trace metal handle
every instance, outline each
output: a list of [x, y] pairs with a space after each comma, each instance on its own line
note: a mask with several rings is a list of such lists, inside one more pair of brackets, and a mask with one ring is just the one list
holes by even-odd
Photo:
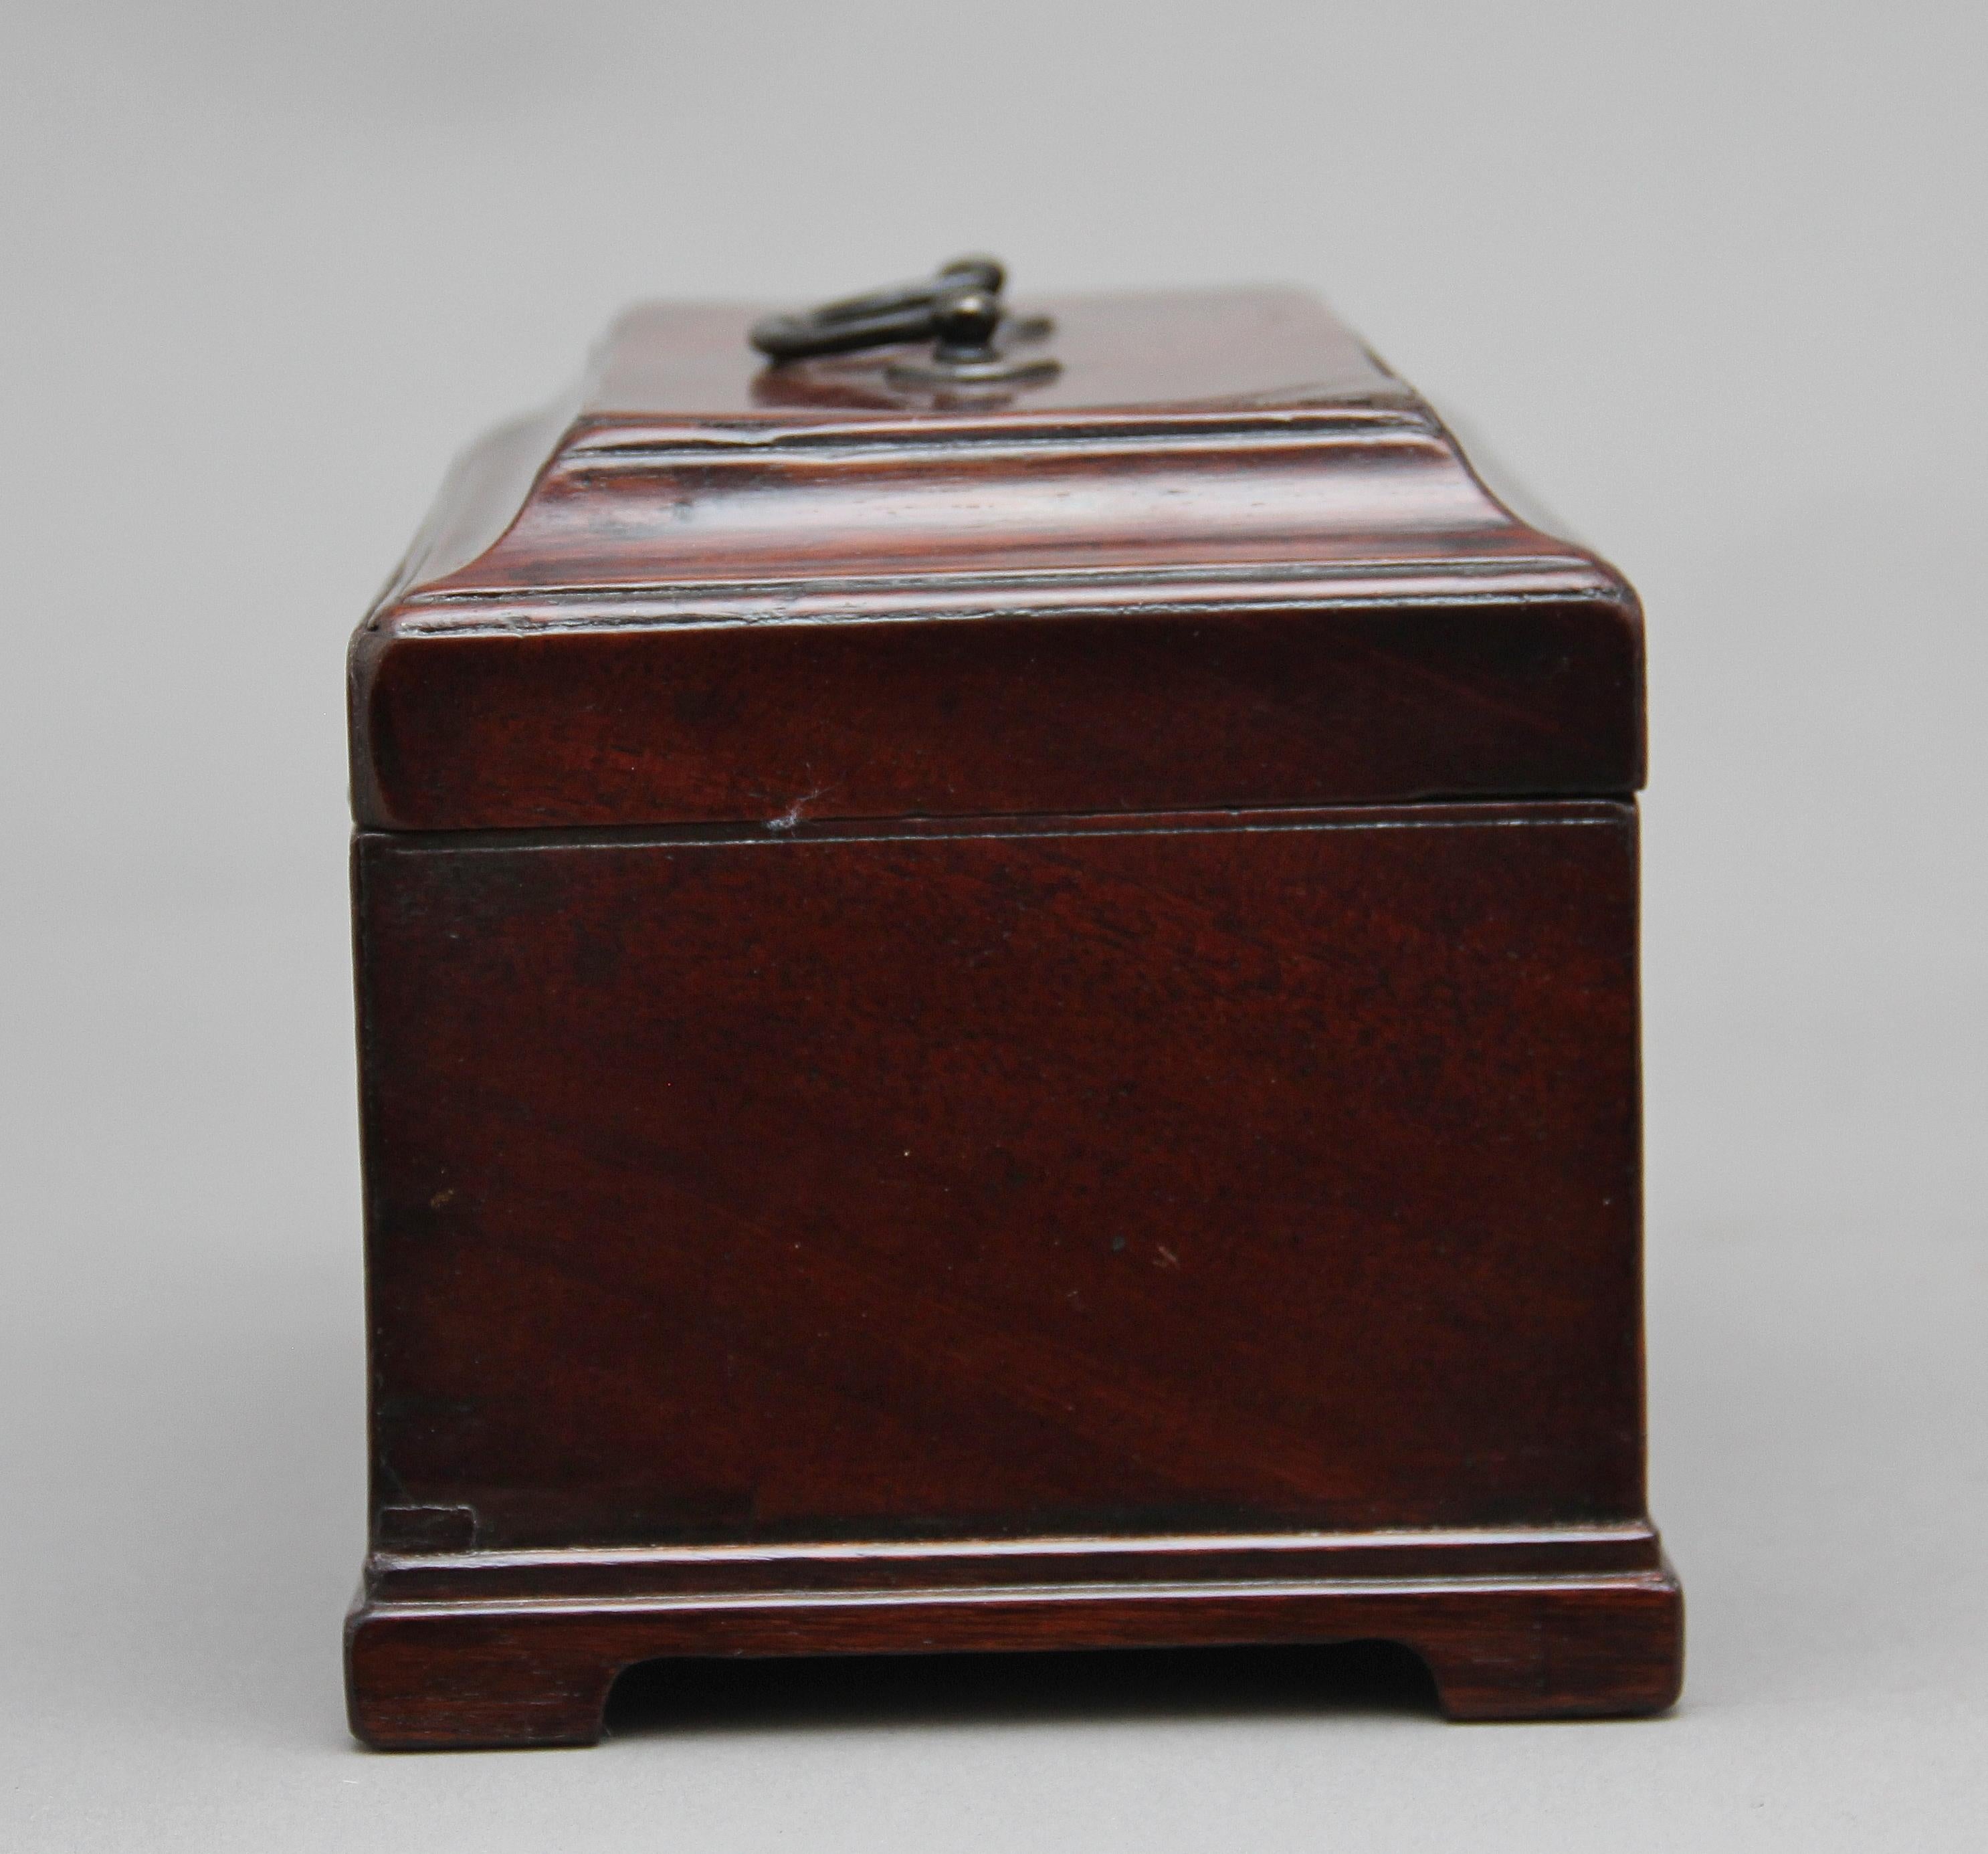
[[931, 339], [935, 333], [934, 305], [948, 292], [962, 289], [981, 290], [997, 299], [1005, 281], [1004, 268], [995, 259], [977, 256], [959, 258], [942, 267], [932, 279], [892, 286], [839, 299], [801, 312], [766, 317], [754, 325], [750, 337], [753, 346], [776, 361], [850, 352], [872, 346]]
[[766, 317], [753, 325], [751, 344], [777, 363], [930, 339], [936, 344], [929, 361], [894, 363], [885, 374], [892, 384], [916, 389], [1035, 384], [1054, 377], [1061, 370], [1049, 356], [1019, 357], [1007, 351], [1013, 345], [1041, 340], [1052, 329], [1043, 318], [1009, 319], [1000, 297], [1006, 271], [995, 258], [974, 255], [942, 266], [932, 279], [841, 299], [802, 312]]

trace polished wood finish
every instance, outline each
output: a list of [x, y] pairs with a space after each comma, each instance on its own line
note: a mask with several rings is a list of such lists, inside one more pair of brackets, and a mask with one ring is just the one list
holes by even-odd
[[475, 451], [353, 650], [354, 885], [367, 1171], [373, 1546], [348, 1641], [353, 1730], [377, 1745], [587, 1742], [616, 1670], [650, 1656], [1395, 1639], [1421, 1653], [1459, 1717], [1655, 1710], [1677, 1690], [1680, 1599], [1644, 1508], [1635, 803], [1642, 768], [1640, 615], [1606, 566], [1519, 522], [1484, 491], [1428, 409], [1316, 308], [1273, 292], [1055, 304], [1065, 370], [1054, 387], [991, 406], [894, 396], [861, 357], [755, 373], [742, 309], [640, 312], [611, 339], [584, 400]]
[[1056, 386], [1000, 404], [936, 404], [882, 391], [852, 408], [844, 382], [882, 375], [861, 357], [773, 371], [787, 385], [770, 405], [744, 338], [752, 308], [638, 312], [615, 333], [583, 402], [501, 432], [464, 460], [436, 518], [353, 649], [353, 795], [361, 824], [399, 829], [465, 829], [1368, 802], [1475, 795], [1628, 793], [1643, 778], [1641, 625], [1635, 594], [1604, 562], [1520, 522], [1483, 489], [1433, 414], [1314, 305], [1275, 292], [1053, 302], [1066, 370]]
[[609, 1688], [621, 1668], [650, 1658], [715, 1656], [953, 1652], [1388, 1640], [1410, 1647], [1429, 1666], [1445, 1713], [1459, 1721], [1607, 1716], [1662, 1711], [1678, 1696], [1682, 1621], [1675, 1578], [1662, 1570], [1612, 1577], [1300, 1583], [1002, 1589], [937, 1596], [915, 1589], [813, 1599], [796, 1596], [601, 1605], [370, 1606], [356, 1616], [347, 1644], [354, 1734], [381, 1749], [587, 1744], [598, 1741]]
[[1013, 1530], [1377, 1529], [1622, 1520], [1641, 1515], [1633, 814], [1596, 803], [868, 827], [489, 845], [369, 832], [358, 842], [378, 1471], [404, 1504], [471, 1512], [478, 1545], [883, 1537]]

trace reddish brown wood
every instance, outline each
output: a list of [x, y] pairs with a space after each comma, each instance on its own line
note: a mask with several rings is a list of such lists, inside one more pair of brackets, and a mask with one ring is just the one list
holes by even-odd
[[359, 843], [378, 1473], [402, 1505], [469, 1512], [478, 1546], [859, 1538], [996, 1531], [1341, 1530], [1608, 1521], [1641, 1516], [1632, 815], [1596, 804], [796, 830], [519, 845], [367, 835]]
[[1428, 410], [1320, 313], [1275, 295], [1057, 305], [1066, 372], [1040, 398], [989, 410], [893, 399], [864, 362], [753, 376], [739, 310], [638, 316], [611, 345], [587, 404], [479, 450], [354, 652], [355, 883], [367, 1204], [374, 1545], [349, 1645], [353, 1729], [377, 1744], [588, 1741], [617, 1670], [648, 1656], [1393, 1638], [1422, 1653], [1458, 1717], [1653, 1710], [1676, 1690], [1679, 1599], [1644, 1508], [1635, 805], [1641, 755], [1640, 630], [1633, 594], [1593, 558], [1524, 528], [1483, 493]]
[[367, 1591], [374, 1602], [398, 1606], [432, 1599], [482, 1602], [789, 1594], [809, 1596], [913, 1588], [934, 1592], [1009, 1586], [1371, 1581], [1608, 1576], [1660, 1569], [1662, 1553], [1647, 1519], [1612, 1523], [1344, 1533], [1296, 1531], [854, 1542], [792, 1545], [759, 1542], [656, 1546], [455, 1550], [402, 1539], [370, 1558]]
[[1317, 803], [1488, 795], [1628, 793], [1641, 783], [1641, 628], [1634, 593], [1594, 557], [1520, 523], [1483, 490], [1432, 412], [1313, 304], [1274, 292], [1077, 299], [1054, 304], [1066, 366], [1057, 386], [1000, 407], [943, 407], [881, 393], [861, 410], [834, 403], [836, 386], [874, 361], [783, 370], [780, 404], [759, 404], [745, 308], [640, 313], [610, 340], [595, 387], [576, 410], [502, 432], [467, 458], [430, 529], [353, 651], [353, 793], [362, 824], [441, 829]]
[[1682, 1667], [1682, 1606], [1676, 1580], [1665, 1568], [1638, 1575], [1396, 1584], [1387, 1582], [1003, 1589], [935, 1594], [913, 1589], [863, 1596], [783, 1596], [627, 1603], [614, 1609], [541, 1603], [365, 1607], [354, 1615], [347, 1639], [353, 1733], [379, 1749], [593, 1744], [600, 1737], [605, 1700], [617, 1672], [641, 1660], [664, 1657], [975, 1651], [1389, 1640], [1410, 1647], [1429, 1665], [1445, 1713], [1462, 1720], [1620, 1715], [1662, 1710], [1676, 1699]]

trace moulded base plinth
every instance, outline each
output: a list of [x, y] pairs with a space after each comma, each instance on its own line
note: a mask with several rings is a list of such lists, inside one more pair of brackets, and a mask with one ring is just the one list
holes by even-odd
[[352, 1731], [376, 1749], [584, 1745], [599, 1741], [609, 1689], [624, 1668], [655, 1658], [955, 1652], [1394, 1641], [1417, 1653], [1430, 1667], [1445, 1714], [1457, 1720], [1535, 1719], [1657, 1713], [1673, 1704], [1682, 1679], [1682, 1592], [1668, 1565], [1608, 1573], [1472, 1577], [988, 1586], [972, 1588], [758, 1591], [664, 1596], [509, 1596], [500, 1600], [362, 1598], [347, 1625], [347, 1688]]

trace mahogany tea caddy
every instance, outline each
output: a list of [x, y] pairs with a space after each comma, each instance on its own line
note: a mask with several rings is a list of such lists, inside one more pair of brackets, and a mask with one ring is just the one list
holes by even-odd
[[380, 1748], [590, 1743], [618, 1671], [653, 1658], [1391, 1640], [1423, 1657], [1452, 1717], [1502, 1719], [1660, 1710], [1681, 1679], [1681, 1596], [1646, 1511], [1641, 1341], [1636, 797], [1644, 773], [1641, 617], [1621, 577], [1495, 500], [1427, 405], [1310, 299], [1277, 290], [1075, 297], [1009, 316], [998, 266], [793, 318], [726, 306], [641, 307], [610, 333], [577, 403], [499, 431], [470, 451], [351, 652], [353, 861], [370, 1346], [370, 1548], [347, 1640], [353, 1730]]

